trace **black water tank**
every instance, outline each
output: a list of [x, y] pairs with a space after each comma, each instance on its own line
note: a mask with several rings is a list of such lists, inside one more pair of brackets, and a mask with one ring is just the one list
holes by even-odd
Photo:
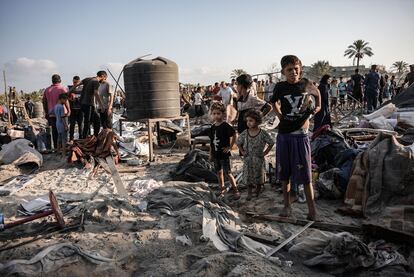
[[137, 120], [151, 118], [168, 118], [175, 117], [180, 115], [180, 99], [179, 86], [178, 67], [176, 63], [162, 57], [158, 57], [151, 60], [144, 60], [140, 58], [130, 62], [124, 68], [124, 82], [126, 98], [127, 120]]

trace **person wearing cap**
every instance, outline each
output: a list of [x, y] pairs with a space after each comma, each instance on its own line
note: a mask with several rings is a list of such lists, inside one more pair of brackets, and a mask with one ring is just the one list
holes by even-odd
[[[54, 106], [58, 103], [59, 95], [63, 93], [67, 93], [67, 89], [61, 85], [61, 77], [57, 74], [52, 75], [52, 85], [47, 88], [44, 93], [43, 97], [43, 101], [42, 101], [46, 119], [48, 120], [48, 124], [52, 130], [52, 137], [53, 145], [54, 149], [57, 149], [57, 145], [58, 133], [56, 126], [56, 116], [54, 112]], [[70, 107], [68, 102], [66, 101], [65, 105], [64, 105], [66, 116], [70, 116]]]
[[414, 64], [411, 64], [410, 67], [410, 72], [407, 74], [403, 84], [402, 87], [404, 87], [407, 82], [409, 87], [410, 86], [412, 86], [410, 85], [414, 83]]

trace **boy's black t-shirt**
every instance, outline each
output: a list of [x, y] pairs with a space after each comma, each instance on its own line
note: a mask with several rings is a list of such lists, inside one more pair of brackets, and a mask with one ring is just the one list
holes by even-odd
[[273, 103], [280, 101], [281, 105], [281, 109], [282, 117], [279, 124], [279, 133], [290, 133], [299, 130], [310, 116], [311, 112], [309, 109], [303, 109], [302, 105], [303, 105], [305, 99], [306, 93], [305, 84], [304, 82], [300, 82], [293, 84], [288, 83], [287, 81], [283, 81], [276, 84], [274, 88], [273, 94], [270, 101]]
[[92, 77], [94, 78], [86, 78], [82, 80], [83, 88], [80, 99], [81, 104], [84, 105], [94, 106], [94, 94], [95, 90], [98, 90], [100, 84], [96, 77]]
[[228, 153], [223, 153], [223, 149], [227, 147], [230, 147], [231, 137], [235, 135], [235, 130], [226, 122], [222, 122], [221, 124], [217, 126], [214, 124], [211, 126], [210, 133], [211, 149], [213, 156], [216, 160], [222, 160], [227, 158], [231, 156], [230, 152]]

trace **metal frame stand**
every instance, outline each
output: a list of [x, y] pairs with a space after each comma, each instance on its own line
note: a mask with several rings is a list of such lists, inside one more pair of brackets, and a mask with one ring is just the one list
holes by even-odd
[[[120, 131], [120, 136], [122, 136], [122, 128], [123, 122], [144, 122], [147, 124], [148, 128], [149, 150], [149, 162], [153, 162], [155, 157], [154, 158], [153, 139], [154, 126], [158, 133], [158, 139], [159, 137], [159, 123], [163, 121], [171, 120], [186, 119], [187, 121], [187, 127], [188, 141], [190, 149], [191, 149], [191, 138], [190, 119], [187, 113], [186, 115], [168, 118], [153, 118], [134, 121], [132, 121], [125, 119], [119, 119]], [[156, 124], [156, 126], [153, 125]]]

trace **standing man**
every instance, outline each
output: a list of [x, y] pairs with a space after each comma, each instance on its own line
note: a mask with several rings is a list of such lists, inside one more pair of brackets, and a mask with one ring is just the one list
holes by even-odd
[[402, 85], [403, 89], [405, 85], [407, 83], [408, 83], [408, 87], [409, 86], [414, 83], [414, 64], [411, 64], [410, 67], [410, 72], [407, 74], [403, 84]]
[[365, 81], [365, 92], [367, 100], [368, 112], [370, 112], [374, 111], [377, 107], [377, 101], [380, 90], [380, 76], [377, 72], [377, 65], [372, 65], [370, 71], [367, 75]]
[[[48, 125], [52, 128], [52, 136], [53, 146], [55, 150], [59, 146], [57, 145], [58, 133], [56, 126], [56, 116], [54, 112], [54, 106], [58, 103], [59, 95], [63, 93], [67, 93], [67, 89], [61, 85], [61, 77], [55, 73], [52, 77], [52, 85], [45, 90], [43, 97], [43, 105], [45, 116], [48, 121]], [[70, 115], [70, 105], [66, 102], [64, 106], [66, 115]]]
[[96, 101], [97, 107], [98, 111], [99, 109], [100, 120], [102, 128], [107, 129], [112, 129], [112, 107], [114, 100], [114, 94], [111, 86], [106, 80], [101, 82], [98, 91], [99, 91], [99, 95], [102, 101], [103, 105], [101, 107]]
[[353, 96], [359, 103], [363, 103], [363, 99], [362, 86], [364, 79], [364, 77], [360, 74], [359, 73], [359, 69], [355, 69], [355, 74], [351, 76], [351, 78], [353, 85]]
[[[94, 136], [98, 136], [100, 128], [100, 118], [95, 108], [95, 102], [101, 106], [103, 106], [103, 103], [99, 95], [99, 86], [101, 82], [107, 80], [107, 73], [104, 71], [99, 71], [96, 77], [91, 77], [83, 79], [78, 85], [78, 86], [83, 85], [83, 87], [80, 99], [81, 106], [81, 110], [83, 114], [84, 122], [83, 130], [81, 138], [87, 138], [90, 134], [90, 126], [92, 122], [94, 131]], [[75, 90], [77, 86], [73, 86], [71, 92]]]
[[220, 89], [217, 95], [217, 96], [221, 97], [221, 100], [222, 102], [225, 106], [226, 107], [232, 103], [232, 99], [233, 91], [223, 80], [220, 85]]
[[[71, 114], [69, 118], [70, 125], [69, 132], [69, 139], [71, 142], [74, 138], [74, 134], [75, 127], [76, 123], [78, 126], [78, 130], [79, 138], [82, 136], [82, 131], [83, 115], [81, 110], [81, 106], [80, 99], [83, 87], [82, 85], [79, 85], [81, 81], [79, 76], [74, 76], [73, 79], [73, 85], [68, 87], [71, 92], [69, 94], [69, 101], [71, 110]], [[75, 87], [73, 91], [72, 92], [72, 87]]]

